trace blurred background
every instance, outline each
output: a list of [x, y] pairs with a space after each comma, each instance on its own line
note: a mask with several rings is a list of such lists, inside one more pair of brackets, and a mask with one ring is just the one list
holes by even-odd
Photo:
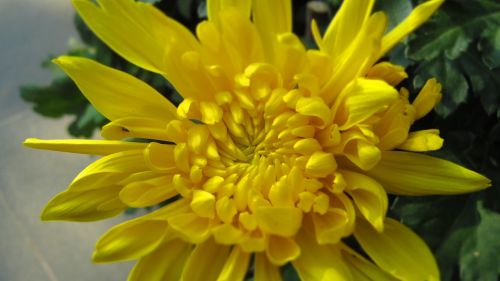
[[[123, 60], [98, 39], [74, 13], [69, 0], [0, 0], [0, 161], [0, 281], [49, 280], [125, 280], [132, 263], [99, 265], [91, 264], [94, 243], [109, 227], [138, 213], [135, 209], [111, 220], [89, 223], [41, 222], [38, 217], [45, 204], [57, 193], [64, 190], [78, 172], [94, 159], [88, 156], [29, 150], [22, 147], [22, 141], [30, 136], [45, 139], [76, 138], [99, 138], [98, 129], [107, 122], [83, 97], [73, 82], [50, 62], [52, 58], [65, 54], [88, 57], [134, 75], [147, 82], [177, 105], [182, 99], [162, 77], [138, 68]], [[443, 84], [443, 100], [433, 113], [416, 123], [413, 129], [439, 128], [445, 141], [443, 149], [434, 154], [484, 174], [492, 179], [493, 187], [478, 193], [455, 196], [403, 197], [391, 196], [389, 215], [402, 221], [423, 237], [436, 255], [444, 281], [458, 280], [471, 281], [496, 281], [500, 273], [500, 188], [500, 3], [496, 0], [447, 0], [432, 19], [387, 55], [387, 59], [405, 67], [410, 77], [399, 85], [410, 89], [413, 98], [428, 78], [435, 77]], [[324, 31], [342, 0], [307, 1], [293, 0], [294, 30], [309, 48], [315, 48], [307, 23], [314, 17]], [[206, 15], [204, 0], [138, 0], [151, 3], [192, 30]], [[374, 9], [385, 11], [389, 19], [389, 30], [405, 18], [421, 0], [378, 0]], [[299, 280], [292, 273], [285, 280]]]
[[73, 22], [74, 13], [70, 1], [52, 0], [0, 0], [0, 211], [0, 281], [19, 281], [34, 280], [38, 281], [89, 280], [125, 280], [132, 264], [95, 265], [90, 261], [95, 241], [110, 227], [122, 219], [121, 217], [109, 221], [92, 223], [44, 222], [39, 221], [39, 214], [48, 200], [67, 186], [75, 175], [92, 160], [89, 156], [83, 155], [63, 154], [30, 150], [23, 147], [22, 143], [25, 138], [34, 136], [47, 139], [54, 138], [70, 138], [66, 128], [72, 118], [51, 119], [43, 118], [32, 110], [32, 105], [23, 101], [19, 93], [19, 87], [26, 83], [46, 85], [51, 83], [52, 77], [51, 72], [41, 68], [40, 64], [50, 54], [57, 54], [67, 51], [69, 38], [78, 38]]

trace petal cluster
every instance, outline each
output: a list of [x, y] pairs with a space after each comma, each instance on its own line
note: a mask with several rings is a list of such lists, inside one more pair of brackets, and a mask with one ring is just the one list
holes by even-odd
[[[489, 179], [450, 162], [419, 153], [440, 149], [443, 143], [437, 129], [411, 131], [412, 124], [430, 112], [441, 98], [441, 85], [434, 79], [429, 80], [411, 102], [409, 90], [397, 86], [408, 76], [402, 67], [380, 60], [393, 46], [430, 17], [443, 1], [431, 0], [419, 6], [398, 26], [387, 32], [387, 19], [383, 13], [372, 13], [373, 1], [346, 0], [323, 36], [313, 22], [313, 33], [319, 49], [308, 50], [291, 30], [291, 1], [208, 1], [208, 19], [198, 24], [195, 35], [150, 5], [127, 0], [73, 0], [76, 9], [94, 32], [114, 50], [132, 63], [164, 76], [185, 99], [176, 107], [145, 83], [129, 75], [84, 58], [60, 57], [54, 61], [72, 78], [95, 108], [111, 121], [100, 132], [105, 140], [26, 140], [25, 145], [36, 148], [99, 155], [103, 155], [79, 174], [66, 190], [50, 201], [42, 215], [42, 219], [84, 221], [97, 220], [117, 215], [125, 209], [164, 205], [152, 213], [115, 226], [98, 241], [94, 257], [96, 263], [139, 259], [130, 276], [130, 280], [243, 280], [253, 256], [255, 280], [281, 280], [279, 267], [291, 262], [302, 280], [439, 280], [439, 273], [433, 257], [423, 241], [402, 224], [386, 217], [389, 193], [403, 195], [455, 194], [489, 187]], [[374, 263], [352, 250], [342, 239], [353, 235]]]

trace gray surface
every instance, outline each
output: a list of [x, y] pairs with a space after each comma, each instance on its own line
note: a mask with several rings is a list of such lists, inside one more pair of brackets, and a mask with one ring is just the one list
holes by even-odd
[[72, 23], [73, 11], [68, 0], [0, 0], [0, 253], [0, 281], [113, 280], [125, 280], [131, 264], [94, 265], [90, 260], [95, 240], [112, 225], [124, 219], [123, 217], [95, 223], [41, 222], [38, 217], [41, 210], [48, 200], [57, 193], [63, 190], [75, 175], [92, 160], [89, 156], [31, 150], [23, 148], [21, 144], [26, 137], [53, 138], [69, 138], [65, 130], [70, 119], [54, 120], [45, 119], [33, 113], [28, 105], [19, 98], [18, 86], [27, 83], [46, 84], [50, 82], [50, 74], [39, 67], [40, 62], [50, 54], [58, 54], [65, 50], [69, 37], [77, 37]]

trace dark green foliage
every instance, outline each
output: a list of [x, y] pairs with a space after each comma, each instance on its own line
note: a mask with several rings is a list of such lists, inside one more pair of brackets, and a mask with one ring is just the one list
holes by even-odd
[[[435, 77], [443, 84], [443, 100], [434, 113], [416, 123], [413, 129], [439, 128], [445, 141], [443, 149], [433, 154], [460, 164], [488, 176], [492, 181], [492, 187], [477, 193], [453, 196], [405, 197], [392, 197], [390, 216], [399, 218], [424, 238], [436, 255], [444, 281], [459, 280], [469, 281], [482, 280], [496, 280], [500, 272], [500, 112], [500, 2], [492, 0], [447, 0], [432, 19], [391, 52], [387, 57], [393, 62], [405, 66], [410, 78], [403, 84], [416, 94], [428, 78]], [[89, 136], [106, 121], [81, 95], [72, 81], [48, 61], [42, 66], [51, 70], [55, 76], [50, 86], [24, 86], [21, 90], [22, 97], [33, 105], [34, 110], [44, 116], [58, 118], [64, 115], [75, 115], [75, 120], [69, 127], [70, 133], [76, 136]], [[75, 23], [84, 45], [70, 48], [69, 54], [88, 57], [139, 77], [177, 104], [182, 100], [161, 76], [142, 70], [126, 62], [96, 38], [77, 17]], [[204, 0], [143, 0], [151, 3], [192, 30], [201, 19], [207, 15]], [[403, 19], [420, 0], [378, 0], [374, 10], [387, 11], [390, 29]], [[294, 32], [304, 37], [304, 42], [313, 42], [306, 35], [305, 7], [306, 1], [294, 0]], [[298, 280], [292, 267], [287, 266], [282, 269], [287, 280]], [[341, 0], [328, 0], [333, 15]], [[250, 271], [247, 280], [254, 280]]]

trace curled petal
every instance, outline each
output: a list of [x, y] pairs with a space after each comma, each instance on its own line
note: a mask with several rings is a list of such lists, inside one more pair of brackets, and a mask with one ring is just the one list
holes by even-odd
[[383, 231], [383, 223], [388, 207], [388, 200], [386, 192], [378, 182], [371, 178], [363, 174], [345, 170], [342, 170], [338, 172], [341, 172], [347, 184], [347, 192], [353, 199], [357, 207], [361, 213], [379, 232]]
[[407, 140], [396, 148], [409, 151], [421, 152], [439, 150], [442, 146], [444, 141], [439, 135], [439, 130], [435, 129], [431, 129], [429, 130], [425, 130], [417, 131], [409, 133]]
[[101, 136], [107, 139], [114, 140], [118, 140], [128, 138], [139, 138], [155, 140], [172, 141], [173, 137], [169, 135], [167, 130], [168, 120], [162, 120], [149, 118], [133, 117], [125, 117], [123, 118], [117, 119], [105, 125], [101, 131]]

